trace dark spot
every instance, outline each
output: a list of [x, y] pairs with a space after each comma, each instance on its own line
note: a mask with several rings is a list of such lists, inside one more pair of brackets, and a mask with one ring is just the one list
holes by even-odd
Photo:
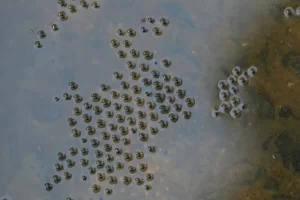
[[300, 174], [300, 156], [299, 143], [296, 142], [290, 135], [291, 132], [290, 132], [286, 130], [279, 135], [275, 142], [276, 147], [277, 147], [280, 154], [282, 158], [284, 166], [288, 169], [290, 170], [294, 170], [295, 173]]
[[292, 111], [291, 108], [287, 107], [288, 106], [284, 106], [280, 108], [279, 112], [279, 116], [282, 118], [286, 118], [286, 119], [290, 117], [292, 115]]
[[56, 102], [60, 100], [60, 98], [59, 97], [55, 97], [54, 99]]
[[267, 151], [270, 143], [272, 140], [272, 136], [270, 136], [263, 144], [263, 149]]
[[255, 176], [255, 180], [262, 179], [266, 177], [266, 173], [267, 173], [265, 168], [259, 167], [256, 172]]
[[153, 63], [156, 65], [159, 63], [155, 62]]
[[264, 187], [265, 189], [269, 190], [273, 190], [278, 191], [279, 189], [279, 185], [278, 181], [277, 181], [274, 179], [270, 177], [268, 177], [265, 182]]
[[300, 52], [298, 52], [293, 50], [284, 55], [282, 59], [282, 63], [285, 68], [291, 67], [297, 70], [300, 70]]
[[164, 155], [167, 155], [168, 153], [168, 151], [164, 151]]
[[273, 104], [267, 96], [263, 94], [257, 94], [255, 98], [257, 110], [257, 112], [264, 116], [268, 118], [273, 118], [274, 116], [274, 108]]

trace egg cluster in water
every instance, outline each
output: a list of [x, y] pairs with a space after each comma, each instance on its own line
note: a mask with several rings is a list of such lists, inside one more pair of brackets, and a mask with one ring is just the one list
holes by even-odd
[[[91, 184], [91, 190], [95, 193], [103, 192], [107, 195], [113, 194], [113, 187], [118, 184], [143, 186], [145, 191], [151, 191], [155, 174], [148, 170], [149, 166], [144, 158], [156, 152], [155, 138], [159, 136], [160, 130], [167, 130], [170, 125], [181, 119], [186, 121], [192, 117], [192, 109], [195, 104], [194, 98], [188, 96], [186, 91], [183, 87], [183, 78], [166, 73], [164, 69], [170, 68], [173, 64], [169, 58], [156, 58], [152, 50], [138, 50], [130, 39], [137, 36], [137, 31], [132, 28], [116, 30], [116, 38], [112, 38], [109, 45], [115, 50], [117, 58], [124, 60], [124, 70], [116, 71], [112, 74], [113, 79], [119, 82], [119, 88], [114, 88], [102, 82], [99, 86], [101, 92], [93, 92], [86, 98], [77, 92], [79, 87], [78, 83], [73, 81], [69, 83], [69, 91], [62, 94], [62, 99], [75, 105], [72, 110], [73, 114], [66, 119], [67, 124], [70, 128], [71, 136], [81, 141], [82, 146], [70, 146], [65, 151], [57, 152], [57, 162], [53, 164], [56, 171], [51, 180], [45, 184], [46, 191], [52, 191], [56, 184], [73, 179], [77, 174], [72, 174], [69, 169], [80, 166], [86, 173], [80, 176], [82, 181], [87, 181], [94, 177], [96, 181]], [[156, 19], [152, 17], [147, 17], [140, 21], [149, 25], [154, 36], [161, 36], [164, 30], [169, 24], [169, 20], [165, 18]], [[77, 13], [77, 8], [73, 5], [68, 5], [65, 0], [59, 0], [58, 5], [68, 8], [70, 13]], [[60, 11], [57, 16], [61, 21], [65, 21], [69, 18], [65, 11]], [[136, 149], [133, 145], [137, 141], [146, 145], [146, 149]], [[48, 35], [42, 29], [38, 34], [41, 40]], [[86, 1], [81, 0], [80, 5], [88, 10], [89, 5]], [[140, 28], [142, 35], [148, 32], [146, 24]], [[59, 27], [55, 23], [51, 23], [52, 31], [58, 31]], [[100, 8], [98, 3], [94, 2], [90, 5], [96, 9]], [[38, 48], [43, 47], [39, 40], [34, 44]], [[122, 176], [117, 176], [115, 172], [122, 172]], [[61, 98], [55, 97], [56, 102]], [[74, 199], [67, 196], [67, 200]], [[132, 161], [138, 161], [137, 165]]]
[[286, 17], [290, 17], [295, 16], [300, 17], [300, 7], [296, 8], [296, 11], [294, 8], [290, 7], [286, 7], [284, 10], [284, 16]]
[[221, 100], [221, 104], [220, 104], [218, 109], [212, 111], [212, 116], [216, 118], [222, 115], [228, 114], [234, 119], [238, 119], [241, 115], [241, 111], [243, 111], [247, 108], [246, 104], [243, 103], [238, 95], [239, 89], [238, 85], [239, 86], [245, 86], [248, 84], [249, 78], [250, 78], [254, 77], [257, 72], [257, 67], [253, 66], [249, 67], [246, 71], [241, 71], [243, 70], [239, 67], [237, 66], [232, 69], [232, 75], [231, 75], [226, 79], [228, 80], [220, 80], [217, 85], [219, 89], [219, 99]]

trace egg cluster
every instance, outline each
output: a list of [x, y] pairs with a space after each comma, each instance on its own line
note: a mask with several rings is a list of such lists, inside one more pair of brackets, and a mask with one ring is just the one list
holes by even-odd
[[246, 71], [241, 71], [243, 70], [239, 67], [237, 66], [232, 69], [232, 75], [231, 75], [226, 79], [228, 80], [220, 80], [217, 85], [219, 89], [219, 99], [221, 100], [221, 104], [220, 104], [218, 109], [212, 111], [212, 116], [215, 118], [225, 114], [229, 114], [233, 119], [238, 119], [241, 115], [241, 111], [243, 111], [247, 108], [246, 104], [243, 103], [238, 95], [239, 89], [238, 85], [239, 86], [246, 86], [248, 83], [250, 78], [254, 77], [257, 72], [257, 67], [253, 66], [249, 67]]
[[300, 17], [300, 7], [296, 8], [296, 10], [293, 9], [295, 8], [290, 7], [286, 7], [284, 10], [284, 16], [286, 17], [290, 17], [295, 16]]
[[[70, 146], [66, 149], [57, 153], [57, 161], [53, 164], [55, 171], [51, 180], [44, 184], [46, 191], [52, 191], [55, 185], [76, 178], [76, 174], [72, 173], [72, 168], [81, 167], [86, 173], [80, 176], [82, 181], [94, 180], [89, 187], [95, 193], [103, 192], [107, 195], [112, 195], [114, 187], [118, 184], [142, 186], [147, 191], [151, 190], [155, 175], [145, 158], [156, 152], [155, 138], [159, 137], [160, 131], [167, 130], [170, 125], [181, 119], [187, 120], [192, 117], [192, 109], [195, 105], [195, 99], [187, 96], [187, 92], [183, 87], [183, 79], [164, 72], [173, 65], [172, 60], [162, 57], [157, 59], [152, 50], [142, 50], [135, 48], [131, 39], [137, 36], [137, 30], [129, 28], [125, 30], [121, 29], [116, 29], [116, 38], [111, 39], [110, 46], [114, 49], [118, 59], [123, 59], [125, 68], [112, 73], [113, 80], [118, 81], [119, 88], [112, 88], [109, 84], [101, 83], [98, 91], [91, 93], [87, 98], [78, 93], [79, 84], [73, 81], [68, 84], [69, 90], [62, 95], [62, 99], [73, 104], [72, 115], [66, 119], [72, 137], [80, 140], [81, 146]], [[142, 35], [146, 35], [150, 28], [155, 37], [161, 36], [169, 24], [169, 20], [165, 18], [156, 19], [151, 16], [143, 21], [143, 25], [140, 29]], [[68, 8], [70, 13], [76, 13], [78, 8], [74, 5], [69, 5], [63, 0], [58, 0], [59, 6]], [[58, 18], [62, 21], [68, 20], [68, 16], [65, 11], [59, 11]], [[86, 1], [82, 0], [79, 4], [86, 9], [90, 6]], [[38, 34], [42, 40], [47, 36], [46, 32], [42, 30]], [[59, 31], [58, 26], [52, 22], [51, 27], [53, 31]], [[136, 143], [142, 143], [145, 148], [136, 148]], [[95, 1], [91, 6], [98, 10], [99, 6]], [[36, 40], [36, 47], [41, 48], [42, 44]], [[60, 97], [55, 97], [55, 101], [59, 101]], [[121, 176], [117, 176], [116, 172], [121, 172]], [[70, 196], [66, 200], [74, 200]]]

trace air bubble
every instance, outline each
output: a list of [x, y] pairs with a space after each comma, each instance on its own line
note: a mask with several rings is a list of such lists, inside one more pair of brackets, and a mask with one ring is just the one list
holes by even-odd
[[139, 56], [140, 55], [138, 50], [134, 49], [133, 49], [131, 50], [130, 51], [130, 55], [134, 58], [138, 58]]
[[237, 86], [233, 85], [232, 85], [230, 86], [229, 87], [229, 91], [232, 95], [236, 95], [238, 92], [239, 91]]
[[147, 173], [146, 175], [146, 179], [147, 181], [151, 181], [154, 180], [154, 175], [151, 173]]
[[127, 33], [129, 37], [133, 37], [136, 36], [136, 31], [131, 28], [130, 27], [127, 31]]
[[61, 177], [57, 175], [55, 175], [51, 178], [53, 178], [53, 182], [56, 184], [57, 184], [61, 181]]
[[106, 180], [106, 176], [105, 173], [97, 173], [97, 177], [98, 181], [100, 181], [101, 182]]
[[70, 180], [72, 178], [72, 174], [68, 172], [64, 172], [64, 176], [66, 180]]
[[135, 63], [131, 61], [127, 61], [126, 64], [127, 68], [129, 69], [133, 69], [137, 66], [136, 65]]
[[112, 111], [106, 111], [105, 113], [107, 118], [113, 118], [114, 114], [114, 112]]
[[296, 8], [296, 14], [295, 12], [296, 16], [300, 16], [300, 7]]
[[149, 139], [148, 134], [144, 133], [139, 133], [139, 137], [141, 142], [145, 142], [148, 141], [148, 137]]
[[167, 68], [171, 66], [171, 61], [167, 59], [163, 59], [162, 62], [163, 66]]
[[168, 114], [170, 110], [170, 106], [164, 105], [160, 105], [159, 108], [161, 114]]
[[172, 113], [168, 115], [169, 118], [171, 122], [176, 123], [178, 120], [178, 115], [176, 113]]
[[147, 21], [153, 24], [154, 22], [155, 24], [155, 19], [151, 17], [149, 17], [148, 16]]
[[136, 72], [131, 72], [130, 75], [133, 81], [134, 80], [138, 80], [140, 78], [140, 74]]
[[95, 115], [100, 115], [102, 113], [102, 109], [98, 106], [94, 106], [93, 109]]
[[117, 130], [118, 128], [118, 126], [117, 125], [113, 123], [109, 123], [109, 125], [108, 126], [110, 131], [113, 132]]
[[228, 85], [226, 80], [220, 80], [217, 85], [219, 86], [217, 87], [221, 90], [225, 90], [226, 89]]
[[106, 165], [106, 171], [109, 175], [110, 174], [114, 172], [114, 167], [110, 165]]
[[132, 154], [130, 153], [125, 153], [123, 154], [124, 160], [124, 161], [128, 162], [132, 161]]
[[153, 78], [159, 78], [160, 75], [159, 71], [155, 70], [152, 70], [151, 73]]
[[219, 107], [219, 110], [217, 110], [223, 113], [228, 113], [230, 111], [231, 107], [230, 103], [228, 102], [222, 102]]
[[45, 186], [44, 184], [45, 188], [46, 191], [51, 191], [53, 189], [53, 185], [49, 183], [45, 183]]
[[[105, 98], [104, 97], [101, 101], [103, 107], [106, 108], [110, 107], [111, 105], [111, 101]], [[112, 92], [114, 93], [111, 94], [112, 96], [116, 94], [117, 93]]]
[[91, 142], [91, 146], [94, 148], [98, 147], [100, 143], [97, 139], [93, 139], [89, 142]]
[[69, 153], [72, 157], [73, 156], [77, 155], [78, 151], [77, 148], [73, 147], [70, 147], [69, 149]]
[[144, 130], [147, 128], [147, 123], [143, 121], [139, 121], [138, 124], [139, 129]]
[[234, 67], [232, 70], [232, 74], [237, 77], [241, 75], [241, 71], [242, 72], [240, 67], [238, 66]]
[[110, 154], [106, 154], [106, 156], [105, 157], [107, 162], [111, 162], [114, 161], [114, 157]]
[[68, 168], [71, 168], [75, 166], [75, 161], [70, 160], [72, 159], [67, 159], [66, 161]]
[[230, 112], [230, 116], [234, 119], [236, 119], [240, 117], [240, 110], [237, 108], [233, 108]]
[[147, 72], [149, 70], [149, 66], [144, 63], [141, 63], [139, 66], [140, 70], [143, 72]]
[[56, 24], [51, 24], [50, 26], [53, 31], [58, 31], [59, 29], [58, 25]]
[[61, 21], [65, 21], [69, 18], [68, 17], [64, 11], [60, 11], [57, 16], [58, 16]]
[[141, 178], [135, 178], [135, 181], [137, 185], [143, 185], [144, 184], [144, 180]]
[[127, 55], [125, 51], [121, 50], [117, 51], [117, 54], [119, 58], [126, 58]]
[[154, 110], [156, 106], [155, 102], [151, 101], [148, 101], [147, 104], [148, 109], [153, 110]]
[[160, 21], [163, 26], [168, 26], [169, 24], [169, 20], [165, 18], [161, 18]]
[[154, 146], [148, 146], [148, 151], [151, 153], [155, 153], [156, 151], [156, 147]]
[[152, 127], [150, 127], [150, 132], [152, 135], [156, 135], [158, 132], [158, 128]]
[[97, 160], [96, 163], [97, 168], [100, 169], [101, 169], [105, 166], [105, 162], [101, 160]]
[[128, 134], [128, 128], [123, 126], [120, 126], [119, 129], [121, 135], [124, 136]]
[[123, 184], [125, 185], [129, 185], [132, 181], [131, 177], [127, 176], [123, 176], [125, 177], [122, 177]]
[[87, 102], [86, 101], [83, 105], [85, 110], [89, 110], [92, 109], [93, 106], [91, 106], [93, 105]]
[[253, 66], [251, 67], [247, 70], [247, 72], [249, 77], [254, 77], [258, 70], [257, 67]]
[[144, 59], [149, 60], [151, 60], [153, 57], [153, 53], [147, 50], [146, 49], [143, 53]]
[[[67, 101], [72, 99], [72, 95], [67, 93], [64, 93], [63, 96], [63, 98]], [[74, 97], [75, 99], [75, 96]]]
[[99, 150], [95, 150], [96, 159], [97, 158], [101, 158], [103, 156], [103, 152]]
[[145, 100], [139, 97], [136, 97], [135, 100], [137, 106], [142, 107], [144, 105], [145, 101]]
[[89, 5], [85, 0], [80, 0], [80, 5], [84, 8], [88, 9]]
[[287, 17], [291, 17], [295, 15], [295, 11], [292, 7], [288, 7], [284, 9], [284, 16]]
[[173, 96], [168, 96], [167, 99], [170, 104], [173, 104], [175, 102], [176, 98]]
[[219, 111], [215, 110], [213, 110], [212, 113], [212, 117], [215, 118], [219, 117], [221, 114]]
[[246, 76], [242, 75], [238, 77], [238, 83], [240, 86], [244, 86], [247, 85], [248, 81], [248, 78]]
[[120, 139], [121, 138], [117, 135], [112, 135], [112, 141], [115, 143], [119, 143]]
[[119, 72], [114, 72], [113, 74], [116, 79], [121, 80], [123, 78], [123, 74]]
[[155, 26], [152, 30], [154, 34], [154, 35], [158, 36], [162, 35], [162, 32], [160, 28], [156, 27]]
[[148, 31], [148, 29], [144, 27], [141, 27], [140, 29], [142, 33], [147, 33]]
[[110, 88], [111, 87], [105, 84], [101, 84], [100, 87], [103, 93], [104, 92], [105, 92], [109, 90]]
[[131, 113], [135, 110], [133, 108], [127, 105], [124, 107], [124, 109], [126, 114], [128, 115], [133, 114]]
[[91, 6], [95, 9], [99, 9], [100, 7], [100, 5], [95, 1], [93, 2], [92, 2]]
[[80, 149], [82, 156], [84, 156], [88, 155], [89, 151], [87, 148], [82, 148]]
[[141, 87], [137, 85], [133, 85], [131, 89], [132, 89], [134, 94], [140, 94], [142, 89], [141, 88]]
[[130, 166], [129, 165], [128, 170], [130, 174], [135, 174], [136, 172], [136, 167], [132, 166]]
[[229, 101], [232, 106], [235, 107], [240, 103], [240, 98], [236, 96], [231, 96]]
[[168, 128], [168, 121], [162, 120], [160, 120], [159, 123], [161, 128], [165, 129]]
[[117, 35], [120, 36], [124, 36], [125, 35], [125, 31], [121, 29], [118, 29], [117, 31]]
[[104, 145], [104, 149], [106, 152], [110, 152], [112, 150], [112, 146], [110, 144], [106, 144]]
[[120, 111], [122, 108], [122, 104], [118, 103], [114, 103], [113, 105], [116, 111]]
[[39, 39], [43, 39], [47, 37], [47, 35], [45, 31], [44, 30], [40, 30], [39, 32], [38, 30], [38, 36], [41, 38]]
[[168, 85], [167, 84], [164, 88], [167, 94], [168, 93], [170, 93], [168, 94], [173, 93], [174, 89], [174, 88]]
[[225, 90], [221, 90], [219, 93], [219, 99], [222, 101], [226, 101], [229, 97], [229, 92]]
[[149, 169], [148, 168], [147, 164], [143, 163], [141, 163], [140, 165], [139, 163], [139, 168], [141, 172], [145, 172]]
[[177, 77], [174, 77], [172, 80], [175, 86], [178, 87], [182, 85], [182, 79]]
[[106, 195], [111, 195], [113, 192], [113, 190], [109, 188], [106, 188], [105, 191]]
[[62, 165], [58, 163], [56, 163], [55, 166], [56, 171], [60, 171], [64, 170], [64, 169], [63, 165]]
[[100, 95], [96, 93], [92, 93], [91, 96], [92, 101], [95, 102], [99, 102], [101, 98], [101, 96]]
[[150, 120], [153, 121], [157, 121], [158, 119], [158, 114], [156, 113], [151, 112], [149, 115]]
[[129, 40], [125, 40], [124, 39], [123, 44], [125, 48], [130, 48], [132, 44]]
[[90, 167], [89, 166], [88, 170], [91, 176], [92, 175], [96, 173], [96, 168]]
[[92, 187], [92, 191], [95, 193], [99, 193], [101, 189], [101, 187], [99, 185], [95, 184], [93, 184]]
[[120, 84], [122, 89], [126, 90], [129, 89], [130, 85], [130, 84], [124, 81], [123, 80]]
[[81, 103], [83, 99], [79, 94], [75, 94], [74, 97], [75, 102], [77, 103]]
[[231, 85], [232, 85], [237, 83], [237, 80], [235, 76], [231, 75], [227, 78], [227, 80], [228, 84]]
[[72, 119], [71, 117], [67, 119], [67, 122], [70, 127], [74, 126], [78, 123], [77, 122], [73, 117]]
[[80, 158], [81, 165], [84, 167], [88, 165], [89, 161], [87, 159], [83, 158], [81, 160]]
[[92, 118], [92, 117], [87, 114], [83, 114], [82, 117], [83, 121], [86, 123], [87, 123], [91, 122]]
[[110, 42], [111, 46], [115, 48], [118, 48], [120, 44], [118, 40], [114, 39], [113, 38]]
[[67, 2], [64, 0], [58, 0], [57, 4], [58, 3], [61, 7], [66, 7], [67, 6]]
[[145, 189], [146, 191], [150, 191], [152, 188], [152, 186], [150, 185], [145, 185]]
[[159, 81], [154, 81], [153, 84], [155, 90], [161, 90], [163, 87], [163, 83]]
[[190, 119], [192, 115], [193, 114], [189, 111], [184, 111], [183, 110], [182, 115], [184, 118], [185, 119]]
[[41, 42], [39, 41], [35, 41], [34, 46], [37, 48], [42, 48], [43, 46]]
[[87, 126], [86, 129], [87, 134], [90, 135], [94, 135], [96, 131], [96, 129], [95, 128], [91, 126]]
[[171, 76], [167, 74], [163, 74], [162, 76], [164, 81], [167, 82], [169, 82], [171, 80]]
[[115, 151], [116, 155], [122, 155], [122, 149], [120, 148], [115, 148]]
[[80, 108], [76, 107], [74, 107], [73, 110], [74, 115], [78, 116], [82, 114], [82, 110]]

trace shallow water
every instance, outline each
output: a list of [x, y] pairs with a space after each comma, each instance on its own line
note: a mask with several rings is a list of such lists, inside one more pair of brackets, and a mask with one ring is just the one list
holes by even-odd
[[[300, 169], [299, 128], [300, 110], [298, 101], [300, 50], [299, 42], [300, 18], [292, 18], [286, 19], [283, 15], [283, 9], [288, 6], [299, 7], [300, 3], [296, 1], [265, 0], [265, 1], [208, 0], [170, 1], [106, 1], [100, 2], [100, 10], [80, 9], [74, 14], [68, 13], [69, 19], [62, 23], [55, 17], [60, 10], [56, 2], [42, 1], [21, 1], [17, 3], [5, 2], [1, 11], [4, 29], [1, 34], [5, 44], [2, 47], [0, 75], [2, 97], [0, 101], [2, 113], [1, 127], [2, 137], [0, 149], [1, 166], [0, 196], [7, 199], [64, 199], [68, 197], [79, 199], [198, 199], [204, 200], [223, 199], [239, 199], [243, 200], [262, 199], [300, 199], [299, 177]], [[146, 192], [143, 186], [132, 185], [126, 186], [120, 181], [112, 186], [106, 182], [101, 184], [95, 176], [90, 176], [86, 168], [80, 166], [80, 155], [75, 158], [76, 166], [68, 171], [74, 175], [70, 181], [64, 179], [49, 192], [45, 191], [44, 184], [51, 181], [53, 174], [58, 152], [67, 153], [69, 146], [93, 148], [72, 137], [66, 122], [67, 118], [73, 115], [72, 110], [76, 103], [63, 101], [63, 93], [78, 93], [87, 100], [92, 92], [97, 92], [108, 98], [109, 94], [102, 94], [98, 85], [105, 83], [120, 91], [119, 82], [112, 78], [112, 73], [119, 70], [128, 80], [130, 70], [126, 69], [124, 60], [116, 58], [116, 50], [109, 45], [110, 39], [117, 38], [116, 33], [117, 28], [132, 28], [137, 30], [144, 24], [140, 20], [148, 15], [158, 19], [163, 16], [170, 20], [170, 25], [163, 29], [163, 35], [157, 38], [150, 33], [143, 35], [139, 33], [132, 39], [134, 48], [153, 51], [155, 56], [151, 67], [181, 78], [187, 94], [196, 100], [190, 120], [179, 120], [143, 145], [136, 137], [131, 137], [132, 143], [126, 150], [133, 152], [137, 149], [147, 152], [147, 145], [155, 145], [157, 149], [156, 153], [146, 153], [144, 160], [154, 174], [151, 191]], [[249, 112], [243, 112], [241, 118], [233, 121], [228, 115], [215, 119], [211, 117], [211, 111], [219, 105], [217, 83], [221, 79], [227, 79], [234, 65], [238, 65], [245, 69], [252, 65], [256, 65], [259, 71], [256, 77], [252, 79], [247, 87], [242, 88], [239, 94], [249, 108]], [[48, 37], [43, 40], [43, 48], [34, 50], [33, 45], [36, 39], [36, 31], [45, 29]], [[172, 60], [171, 68], [158, 68], [154, 60], [160, 62], [163, 57]], [[52, 34], [47, 25], [51, 22], [57, 23], [60, 28], [58, 33]], [[75, 92], [68, 90], [68, 84], [71, 80], [79, 84], [79, 89]], [[93, 193], [91, 187], [95, 182], [103, 187], [99, 193]], [[106, 187], [113, 190], [113, 195], [107, 195], [103, 192]], [[118, 178], [129, 174], [121, 171], [114, 173]], [[86, 175], [90, 178], [85, 182], [81, 181], [81, 175]], [[80, 121], [78, 127], [83, 129], [85, 125]], [[137, 165], [140, 161], [134, 160], [131, 165]], [[17, 11], [10, 19], [11, 10]], [[67, 1], [77, 5], [79, 1]], [[59, 97], [60, 101], [55, 101], [54, 97]], [[100, 140], [100, 146], [106, 142]], [[144, 176], [139, 171], [137, 176]], [[114, 157], [120, 162], [119, 156]]]

